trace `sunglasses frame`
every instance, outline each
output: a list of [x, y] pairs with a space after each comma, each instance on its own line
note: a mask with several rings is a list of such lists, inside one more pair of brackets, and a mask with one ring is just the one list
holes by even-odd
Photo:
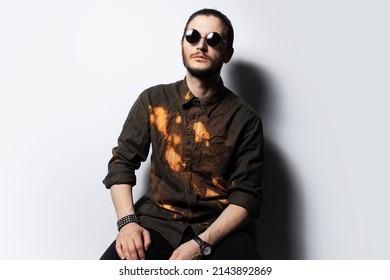
[[[211, 32], [204, 37], [202, 37], [199, 31], [195, 29], [190, 29], [186, 31], [183, 37], [184, 37], [189, 44], [194, 45], [198, 44], [199, 42], [202, 38], [206, 40], [207, 45], [213, 48], [217, 47], [222, 42], [226, 44], [228, 44], [228, 42], [217, 32]], [[187, 38], [191, 36], [197, 36], [196, 40], [193, 42], [189, 42], [193, 40], [190, 40]], [[217, 36], [218, 40], [219, 41], [215, 44], [211, 42], [214, 42], [212, 41], [213, 36]], [[188, 33], [192, 32], [191, 33], [191, 34]], [[210, 36], [211, 34], [211, 38]]]

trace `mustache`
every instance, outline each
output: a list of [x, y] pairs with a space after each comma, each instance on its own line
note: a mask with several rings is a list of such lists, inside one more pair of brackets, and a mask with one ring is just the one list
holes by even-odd
[[191, 58], [199, 56], [203, 58], [205, 58], [209, 60], [211, 59], [205, 54], [201, 52], [197, 52], [195, 53], [190, 55]]

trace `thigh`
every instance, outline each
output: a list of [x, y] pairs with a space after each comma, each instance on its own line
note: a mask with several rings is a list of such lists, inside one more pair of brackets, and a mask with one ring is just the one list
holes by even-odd
[[[150, 229], [148, 229], [151, 237], [151, 245], [148, 249], [146, 253], [146, 260], [160, 260], [169, 259], [174, 250], [167, 240], [161, 236], [158, 232]], [[120, 260], [115, 247], [117, 241], [114, 241], [107, 249], [101, 257], [100, 260]]]
[[218, 260], [252, 260], [261, 259], [257, 247], [256, 243], [250, 236], [247, 232], [243, 231], [238, 232], [233, 234], [221, 241], [218, 245], [213, 248], [213, 252], [209, 259]]
[[161, 236], [161, 234], [156, 231], [149, 229], [147, 230], [150, 232], [151, 238], [151, 244], [146, 253], [146, 259], [149, 260], [168, 260], [172, 254], [174, 250], [174, 249], [166, 239]]

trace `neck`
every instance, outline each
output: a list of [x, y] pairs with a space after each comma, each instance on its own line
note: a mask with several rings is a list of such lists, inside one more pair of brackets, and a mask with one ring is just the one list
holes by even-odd
[[187, 86], [194, 95], [195, 96], [199, 98], [203, 98], [208, 96], [212, 94], [216, 89], [219, 85], [220, 81], [220, 74], [213, 75], [209, 77], [203, 78], [199, 78], [194, 76], [187, 72], [186, 77]]

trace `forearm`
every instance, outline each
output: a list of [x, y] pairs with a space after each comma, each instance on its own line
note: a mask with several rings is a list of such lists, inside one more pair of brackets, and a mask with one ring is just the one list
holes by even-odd
[[[230, 204], [221, 214], [214, 223], [212, 223], [208, 229], [198, 236], [205, 241], [212, 245], [216, 245], [225, 237], [231, 233], [237, 230], [243, 226], [249, 221], [250, 217], [248, 212], [245, 208], [236, 205]], [[200, 249], [198, 244], [193, 240], [191, 240], [185, 243], [184, 243], [177, 248], [173, 253], [170, 259], [174, 260], [179, 259], [195, 259], [199, 258], [200, 254]]]
[[[115, 247], [120, 258], [123, 259], [145, 259], [145, 251], [147, 250], [151, 243], [149, 232], [142, 227], [137, 223], [129, 223], [122, 227], [117, 237]], [[118, 184], [110, 187], [112, 198], [118, 219], [131, 214], [135, 213], [134, 205], [133, 204], [132, 187], [127, 184]]]
[[230, 204], [221, 214], [210, 226], [209, 228], [200, 235], [201, 238], [210, 244], [215, 245], [219, 243], [222, 239], [231, 233], [241, 228], [250, 220], [250, 216], [247, 210], [243, 207], [232, 204]]
[[127, 184], [120, 184], [116, 185], [112, 185], [110, 189], [113, 202], [117, 216], [118, 220], [119, 219], [127, 215], [134, 214], [135, 212], [133, 200], [132, 190], [132, 186]]

